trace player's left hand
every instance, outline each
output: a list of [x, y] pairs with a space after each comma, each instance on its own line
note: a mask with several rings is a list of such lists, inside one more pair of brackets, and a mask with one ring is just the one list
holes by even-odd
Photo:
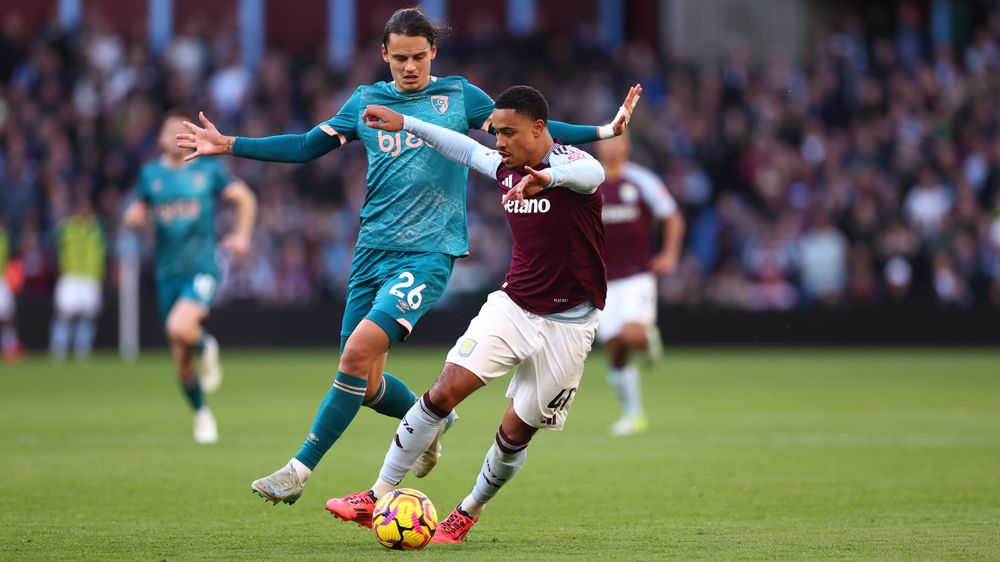
[[217, 128], [207, 117], [203, 112], [199, 112], [199, 119], [204, 127], [199, 127], [191, 122], [183, 121], [183, 125], [189, 129], [191, 133], [181, 133], [176, 135], [177, 148], [192, 149], [195, 151], [184, 157], [185, 163], [201, 156], [208, 156], [222, 154], [232, 154], [236, 137], [222, 135]]
[[652, 272], [658, 275], [667, 275], [676, 270], [679, 261], [678, 256], [668, 253], [659, 253], [650, 263], [650, 268]]
[[237, 233], [233, 233], [228, 235], [222, 240], [221, 244], [223, 248], [231, 253], [234, 257], [241, 258], [246, 256], [249, 252], [251, 244], [251, 240], [249, 236], [243, 235]]
[[512, 200], [518, 202], [523, 202], [525, 196], [529, 197], [535, 195], [551, 183], [551, 177], [549, 174], [535, 170], [528, 166], [524, 166], [524, 170], [529, 173], [523, 177], [516, 185], [505, 193], [502, 198], [502, 204], [505, 204]]
[[399, 131], [403, 128], [404, 120], [403, 115], [384, 106], [374, 105], [368, 105], [362, 116], [362, 121], [366, 123], [368, 127], [393, 132]]
[[629, 91], [623, 103], [611, 124], [611, 127], [615, 136], [619, 136], [624, 133], [628, 125], [635, 107], [642, 93], [642, 88], [641, 84], [635, 84]]

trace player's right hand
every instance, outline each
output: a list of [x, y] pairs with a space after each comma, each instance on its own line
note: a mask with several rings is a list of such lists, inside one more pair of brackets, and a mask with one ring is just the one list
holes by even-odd
[[552, 180], [551, 176], [543, 171], [537, 171], [527, 165], [523, 168], [527, 173], [515, 186], [507, 191], [502, 197], [501, 204], [505, 205], [510, 201], [514, 201], [518, 203], [522, 203], [525, 197], [530, 197], [536, 195], [543, 189], [550, 184]]
[[403, 128], [404, 120], [403, 115], [384, 106], [374, 105], [368, 105], [362, 116], [362, 121], [366, 123], [368, 127], [393, 132], [399, 131]]
[[137, 229], [141, 229], [145, 226], [148, 209], [144, 204], [138, 203], [132, 203], [126, 210], [124, 216], [124, 223], [130, 228]]
[[247, 235], [236, 233], [231, 233], [224, 238], [221, 243], [222, 247], [230, 252], [235, 257], [242, 258], [249, 254], [249, 252], [251, 245], [251, 239], [249, 235]]
[[232, 153], [232, 148], [236, 138], [222, 135], [211, 121], [210, 122], [203, 112], [199, 112], [199, 119], [204, 126], [203, 128], [185, 120], [182, 124], [192, 132], [176, 134], [177, 147], [187, 149], [192, 149], [195, 151], [185, 157], [183, 161], [190, 161], [200, 156], [204, 156]]
[[669, 252], [664, 252], [654, 257], [650, 263], [650, 268], [653, 273], [659, 275], [668, 275], [674, 272], [677, 268], [679, 261], [679, 257], [676, 255]]

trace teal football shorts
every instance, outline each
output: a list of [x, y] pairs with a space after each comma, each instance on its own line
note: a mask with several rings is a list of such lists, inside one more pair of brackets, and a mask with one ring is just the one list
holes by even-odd
[[411, 252], [358, 247], [354, 256], [342, 324], [340, 348], [342, 352], [348, 338], [361, 321], [366, 318], [380, 326], [389, 336], [390, 344], [405, 339], [419, 320], [443, 294], [451, 274], [455, 257], [447, 254], [435, 252]]
[[210, 310], [218, 285], [217, 277], [210, 273], [199, 273], [193, 275], [169, 279], [157, 278], [157, 294], [162, 323], [166, 323], [169, 313], [178, 300], [183, 299], [191, 300], [203, 306], [206, 310]]

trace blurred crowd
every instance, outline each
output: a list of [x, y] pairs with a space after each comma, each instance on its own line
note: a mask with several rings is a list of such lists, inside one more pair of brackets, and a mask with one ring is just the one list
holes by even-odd
[[[813, 306], [843, 308], [926, 302], [958, 307], [1000, 305], [1000, 9], [970, 23], [967, 35], [939, 45], [930, 40], [927, 19], [904, 3], [888, 25], [874, 26], [851, 14], [812, 37], [800, 62], [778, 53], [756, 58], [736, 39], [721, 58], [707, 62], [681, 47], [668, 59], [648, 45], [629, 45], [614, 54], [602, 51], [585, 25], [577, 37], [501, 39], [500, 24], [487, 20], [444, 38], [434, 74], [461, 74], [494, 95], [513, 83], [530, 83], [547, 94], [554, 118], [577, 123], [607, 123], [631, 83], [641, 82], [646, 90], [631, 129], [635, 160], [659, 173], [681, 205], [690, 226], [679, 270], [661, 280], [661, 299], [668, 304], [759, 310]], [[23, 268], [27, 296], [48, 297], [56, 278], [52, 229], [85, 198], [93, 201], [112, 240], [141, 163], [157, 154], [156, 139], [161, 116], [168, 108], [204, 109], [223, 133], [256, 136], [304, 131], [334, 114], [358, 84], [389, 78], [376, 44], [361, 48], [349, 68], [335, 71], [321, 59], [268, 52], [258, 69], [243, 68], [235, 34], [209, 33], [208, 21], [185, 25], [162, 54], [153, 57], [144, 36], [116, 35], [98, 18], [69, 33], [53, 27], [29, 36], [16, 16], [7, 16], [0, 31], [0, 221]], [[220, 300], [300, 305], [344, 295], [365, 188], [366, 159], [362, 147], [356, 142], [303, 166], [228, 159], [226, 163], [258, 193], [261, 207], [252, 255], [237, 262], [226, 257]], [[468, 205], [471, 257], [457, 261], [448, 296], [495, 289], [506, 269], [511, 244], [494, 185], [470, 176]], [[223, 210], [220, 231], [232, 222]]]

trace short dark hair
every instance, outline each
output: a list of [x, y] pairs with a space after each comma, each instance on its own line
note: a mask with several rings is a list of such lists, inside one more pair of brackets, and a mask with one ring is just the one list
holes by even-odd
[[390, 34], [398, 34], [413, 37], [424, 36], [432, 46], [447, 32], [447, 26], [434, 21], [423, 13], [418, 7], [398, 9], [387, 21], [384, 31], [382, 45], [387, 47]]
[[495, 109], [512, 109], [534, 120], [540, 119], [548, 122], [549, 108], [547, 102], [543, 94], [535, 88], [525, 85], [515, 85], [502, 92], [495, 102]]

